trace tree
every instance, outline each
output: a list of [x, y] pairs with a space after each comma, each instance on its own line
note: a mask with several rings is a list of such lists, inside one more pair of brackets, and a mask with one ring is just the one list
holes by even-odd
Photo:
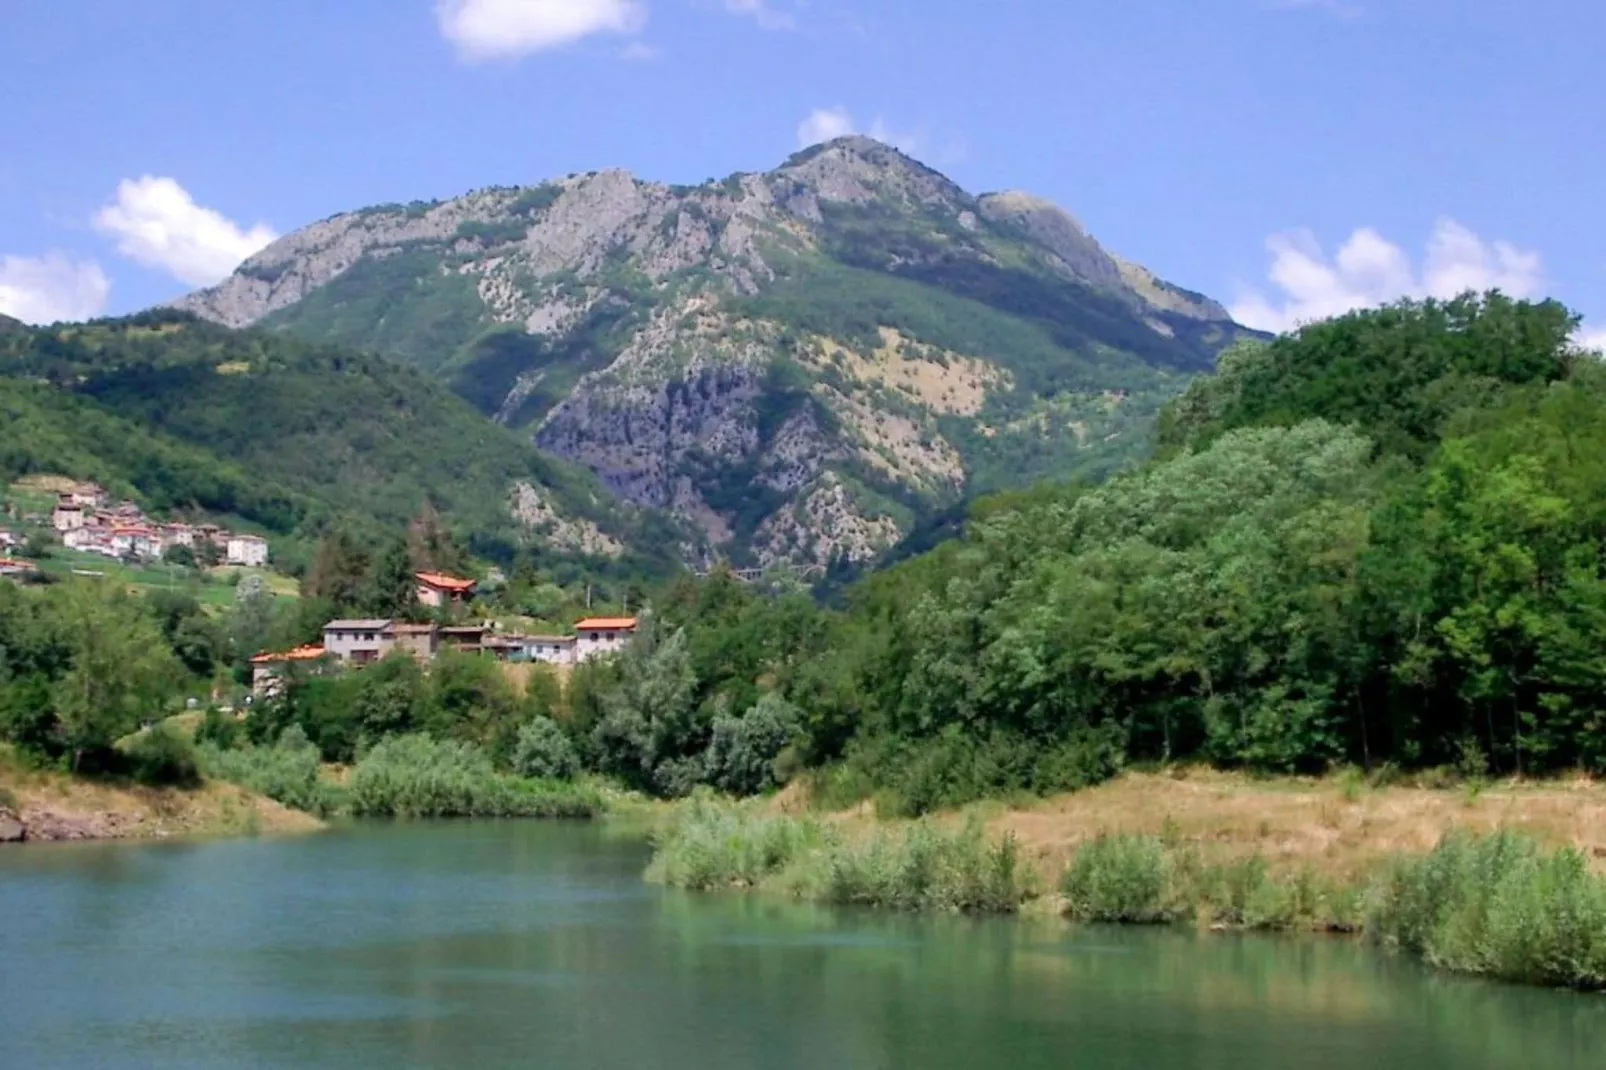
[[86, 753], [110, 747], [113, 742], [162, 710], [180, 669], [156, 625], [129, 596], [99, 583], [66, 584], [56, 609], [71, 652], [71, 666], [53, 688], [53, 697], [65, 744], [72, 753], [75, 771]]
[[618, 657], [618, 680], [599, 696], [602, 714], [592, 733], [605, 770], [621, 777], [634, 786], [663, 796], [685, 795], [702, 777], [701, 751], [706, 727], [698, 717], [693, 703], [696, 681], [687, 649], [687, 633], [681, 628], [669, 634], [653, 613], [644, 612], [632, 641]]
[[376, 561], [364, 587], [362, 603], [366, 611], [379, 617], [397, 620], [415, 619], [419, 613], [416, 576], [406, 542], [398, 540], [391, 543]]
[[369, 565], [368, 559], [355, 540], [344, 530], [337, 529], [319, 538], [311, 566], [301, 582], [302, 597], [327, 601], [338, 612], [347, 612], [360, 606]]

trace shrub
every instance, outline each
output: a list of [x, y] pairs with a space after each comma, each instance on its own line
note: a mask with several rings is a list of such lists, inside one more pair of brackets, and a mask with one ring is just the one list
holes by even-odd
[[862, 844], [840, 846], [830, 853], [823, 899], [834, 903], [886, 907], [904, 910], [989, 913], [1014, 913], [1030, 892], [1026, 871], [1020, 866], [1017, 845], [1011, 835], [993, 843], [987, 840], [980, 824], [975, 821], [959, 832], [951, 832], [924, 821], [908, 827], [900, 837], [883, 833]]
[[1515, 981], [1587, 989], [1606, 988], [1606, 881], [1591, 872], [1584, 854], [1570, 846], [1546, 853], [1531, 839], [1508, 830], [1485, 837], [1452, 832], [1428, 856], [1398, 861], [1376, 880], [1367, 899], [1366, 928], [1373, 940], [1418, 954], [1437, 967]]
[[1175, 920], [1180, 913], [1172, 883], [1173, 865], [1162, 842], [1155, 837], [1128, 835], [1101, 835], [1079, 847], [1061, 878], [1061, 889], [1068, 901], [1067, 912], [1082, 921], [1138, 923], [1161, 923]]
[[648, 876], [674, 886], [698, 890], [725, 887], [768, 887], [797, 896], [844, 905], [864, 905], [914, 911], [1012, 912], [1025, 900], [1031, 889], [1012, 837], [991, 843], [978, 823], [954, 832], [929, 823], [917, 823], [898, 834], [884, 832], [860, 843], [843, 841], [830, 826], [810, 818], [765, 814], [745, 804], [722, 803], [704, 797], [696, 799], [658, 840]]
[[340, 800], [338, 788], [320, 777], [320, 758], [318, 750], [298, 724], [282, 730], [277, 742], [270, 746], [225, 749], [213, 743], [202, 743], [198, 749], [201, 767], [208, 776], [234, 783], [293, 808], [320, 815], [336, 811]]
[[708, 782], [725, 791], [738, 795], [757, 794], [780, 783], [776, 760], [798, 731], [801, 721], [800, 712], [775, 693], [767, 693], [739, 718], [721, 714], [714, 719], [710, 743], [705, 756], [705, 776]]
[[649, 877], [672, 886], [698, 890], [735, 886], [755, 886], [787, 869], [829, 841], [825, 827], [812, 819], [760, 814], [739, 806], [712, 801], [705, 796], [694, 799], [684, 813], [656, 841]]
[[579, 758], [573, 743], [558, 724], [551, 717], [537, 716], [519, 729], [512, 755], [512, 768], [519, 776], [547, 779], [572, 779], [579, 771]]
[[350, 804], [352, 813], [361, 816], [426, 817], [486, 816], [501, 817], [590, 817], [604, 808], [600, 794], [589, 787], [552, 781], [533, 781], [496, 774], [487, 755], [471, 744], [435, 740], [423, 735], [393, 737], [380, 742], [358, 762], [351, 777]]
[[210, 744], [220, 749], [227, 750], [240, 745], [244, 736], [244, 730], [238, 719], [215, 708], [209, 708], [196, 732], [195, 741], [198, 745]]
[[137, 782], [147, 785], [193, 787], [199, 785], [201, 778], [195, 745], [183, 732], [163, 722], [137, 734], [128, 743], [124, 751], [130, 773]]

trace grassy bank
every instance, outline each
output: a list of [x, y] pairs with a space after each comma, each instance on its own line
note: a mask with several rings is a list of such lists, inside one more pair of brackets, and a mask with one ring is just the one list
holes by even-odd
[[359, 817], [435, 818], [440, 817], [513, 817], [586, 818], [600, 815], [608, 805], [601, 791], [587, 783], [525, 778], [497, 772], [482, 751], [468, 744], [434, 740], [420, 734], [386, 739], [364, 754], [343, 778], [337, 779], [319, 760], [318, 751], [298, 728], [292, 727], [272, 746], [225, 748], [204, 744], [199, 749], [200, 767], [209, 777], [230, 781], [295, 808], [320, 815], [343, 814]]
[[0, 807], [16, 815], [32, 840], [59, 840], [161, 837], [179, 835], [234, 835], [308, 831], [322, 826], [316, 818], [237, 784], [211, 781], [196, 787], [151, 787], [127, 781], [77, 777], [59, 771], [33, 769], [15, 758], [7, 748], [0, 747]]
[[1354, 932], [1448, 970], [1530, 983], [1590, 989], [1606, 988], [1606, 880], [1591, 867], [1601, 850], [1603, 793], [1592, 784], [1375, 784], [1354, 778], [1252, 780], [1214, 772], [1180, 776], [1132, 775], [1098, 788], [1012, 810], [995, 803], [916, 822], [879, 821], [867, 809], [835, 814], [810, 813], [796, 797], [738, 804], [703, 799], [687, 804], [659, 834], [649, 877], [677, 887], [757, 889], [824, 902], [905, 909], [1004, 913], [1027, 909], [1084, 922], [1181, 925], [1234, 930]]

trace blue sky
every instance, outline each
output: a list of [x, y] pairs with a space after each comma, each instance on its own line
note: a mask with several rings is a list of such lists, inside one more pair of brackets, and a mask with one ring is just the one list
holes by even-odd
[[1606, 34], [1606, 5], [1592, 0], [832, 0], [16, 0], [0, 5], [0, 91], [10, 150], [0, 156], [0, 310], [34, 319], [132, 311], [216, 279], [273, 235], [342, 210], [612, 166], [677, 183], [774, 166], [808, 138], [855, 128], [893, 141], [974, 191], [1020, 187], [1058, 200], [1107, 246], [1270, 327], [1396, 296], [1487, 285], [1560, 298], [1606, 328], [1606, 83], [1597, 60]]

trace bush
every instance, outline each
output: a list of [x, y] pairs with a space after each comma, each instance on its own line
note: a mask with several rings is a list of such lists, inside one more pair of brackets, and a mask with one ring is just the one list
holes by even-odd
[[1606, 989], [1606, 881], [1591, 872], [1584, 854], [1571, 846], [1547, 853], [1531, 839], [1508, 830], [1485, 837], [1452, 832], [1428, 856], [1396, 862], [1375, 882], [1367, 897], [1366, 928], [1373, 940], [1417, 954], [1437, 967], [1521, 982], [1586, 989]]
[[1026, 870], [1020, 866], [1017, 845], [1011, 835], [995, 842], [988, 842], [979, 823], [972, 823], [957, 833], [924, 821], [911, 826], [900, 836], [881, 834], [860, 845], [844, 845], [831, 852], [824, 898], [833, 903], [886, 907], [903, 910], [988, 913], [1009, 913], [1017, 910], [1030, 891]]
[[780, 784], [776, 760], [798, 731], [801, 721], [800, 712], [775, 693], [767, 693], [740, 718], [721, 714], [714, 719], [710, 743], [705, 755], [705, 776], [708, 782], [723, 790], [736, 795], [756, 794]]
[[1174, 920], [1181, 914], [1172, 881], [1173, 866], [1163, 844], [1155, 837], [1128, 835], [1101, 835], [1079, 847], [1061, 878], [1061, 889], [1068, 901], [1067, 912], [1082, 921], [1137, 923], [1162, 923]]
[[199, 747], [200, 765], [208, 776], [238, 784], [248, 790], [264, 795], [292, 808], [320, 815], [336, 811], [340, 800], [339, 789], [321, 778], [318, 749], [297, 724], [284, 729], [273, 746], [226, 749], [208, 741]]
[[672, 886], [700, 890], [734, 886], [751, 888], [778, 874], [828, 843], [827, 830], [813, 819], [759, 814], [745, 808], [698, 797], [657, 841], [648, 877]]
[[989, 843], [979, 823], [953, 833], [929, 822], [912, 825], [901, 834], [882, 833], [860, 843], [842, 841], [832, 827], [810, 818], [765, 814], [745, 804], [716, 802], [705, 797], [696, 799], [657, 841], [648, 876], [674, 886], [698, 890], [725, 887], [769, 887], [795, 896], [839, 904], [874, 906], [913, 911], [1013, 912], [1030, 893], [1030, 883], [1012, 837]]
[[580, 766], [578, 754], [572, 742], [559, 725], [551, 717], [537, 716], [520, 728], [513, 748], [512, 767], [517, 774], [524, 777], [545, 779], [572, 779], [579, 771]]
[[226, 714], [215, 708], [209, 708], [196, 732], [195, 741], [198, 745], [210, 744], [217, 748], [225, 750], [239, 746], [244, 738], [244, 729], [239, 720], [231, 714]]
[[603, 809], [603, 801], [595, 789], [553, 781], [533, 781], [496, 774], [488, 757], [474, 745], [434, 740], [424, 735], [408, 735], [383, 740], [356, 764], [350, 784], [350, 808], [357, 816], [432, 817], [486, 816], [499, 817], [592, 817]]
[[192, 787], [200, 785], [201, 778], [195, 745], [187, 735], [165, 723], [160, 723], [135, 735], [123, 749], [130, 773], [137, 782], [146, 785]]

